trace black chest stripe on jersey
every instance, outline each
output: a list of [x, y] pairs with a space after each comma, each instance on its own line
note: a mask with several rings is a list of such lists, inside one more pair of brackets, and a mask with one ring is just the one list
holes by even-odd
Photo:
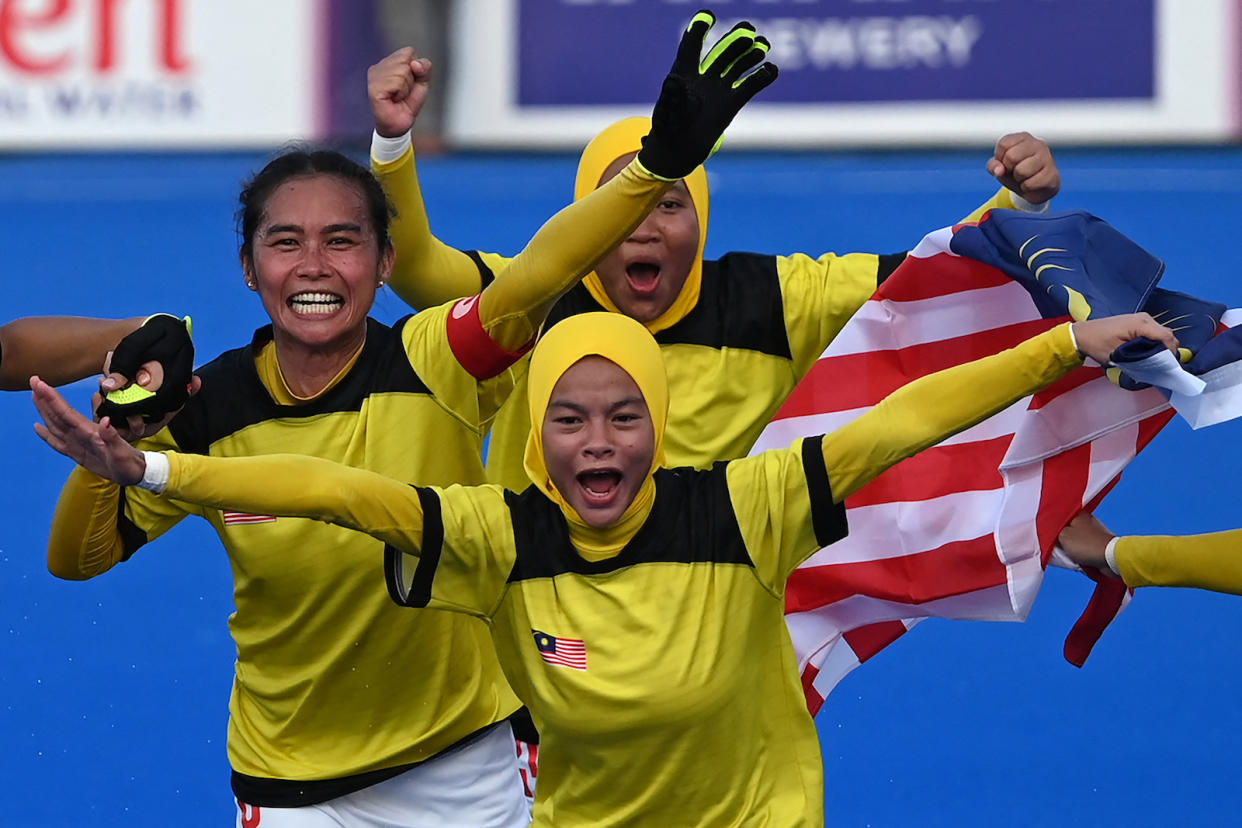
[[533, 486], [519, 494], [505, 492], [513, 523], [516, 559], [508, 582], [554, 577], [561, 574], [602, 575], [635, 565], [660, 562], [736, 564], [754, 566], [747, 551], [728, 494], [724, 463], [717, 463], [711, 470], [661, 469], [656, 472], [656, 494], [652, 514], [619, 554], [604, 561], [589, 561], [580, 556], [569, 540], [568, 525], [559, 508]]
[[320, 398], [297, 406], [284, 406], [276, 403], [261, 383], [253, 357], [272, 337], [271, 325], [258, 330], [249, 346], [226, 352], [196, 372], [202, 379], [202, 389], [173, 420], [169, 428], [182, 452], [207, 454], [212, 444], [247, 427], [276, 418], [287, 419], [308, 418], [330, 413], [359, 411], [368, 395], [389, 392], [430, 394], [430, 390], [410, 365], [401, 334], [402, 327], [411, 317], [406, 316], [392, 328], [372, 319], [367, 320], [367, 340], [355, 366], [339, 383]]
[[[754, 351], [778, 357], [793, 358], [785, 327], [784, 308], [775, 256], [749, 253], [729, 253], [720, 259], [704, 261], [699, 300], [691, 311], [677, 323], [654, 335], [661, 345], [684, 344], [698, 345], [719, 349], [730, 348]], [[580, 283], [558, 301], [550, 314], [547, 327], [571, 315], [604, 310]]]

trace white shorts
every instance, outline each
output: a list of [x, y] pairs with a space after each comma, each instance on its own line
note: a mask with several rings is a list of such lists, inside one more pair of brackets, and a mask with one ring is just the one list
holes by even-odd
[[366, 828], [522, 828], [531, 822], [531, 802], [526, 798], [512, 731], [506, 722], [474, 741], [434, 758], [392, 778], [347, 795], [316, 804], [293, 808], [260, 807], [238, 802], [237, 828], [339, 828], [343, 826]]

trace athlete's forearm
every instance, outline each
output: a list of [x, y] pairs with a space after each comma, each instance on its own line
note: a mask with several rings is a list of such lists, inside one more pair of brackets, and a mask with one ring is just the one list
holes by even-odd
[[118, 529], [120, 486], [77, 466], [70, 475], [59, 498], [50, 529], [48, 547], [48, 568], [52, 575], [68, 580], [85, 580], [108, 570], [124, 557], [124, 543]]
[[30, 377], [37, 374], [50, 385], [61, 385], [101, 373], [106, 356], [123, 338], [143, 324], [144, 317], [118, 320], [48, 316], [17, 319], [0, 326], [0, 390], [29, 390]]
[[529, 342], [542, 324], [555, 301], [594, 267], [596, 262], [625, 239], [644, 219], [671, 185], [644, 172], [635, 161], [598, 189], [560, 211], [539, 230], [527, 246], [482, 293], [479, 305], [480, 318], [485, 329], [496, 343], [506, 350], [516, 351]]
[[396, 252], [394, 267], [389, 284], [401, 299], [415, 309], [425, 309], [459, 298], [476, 294], [481, 290], [481, 278], [477, 267], [466, 254], [446, 244], [433, 235], [431, 230], [418, 178], [414, 154], [412, 148], [398, 159], [389, 163], [381, 163], [372, 158], [372, 167], [396, 210], [390, 229]]
[[423, 514], [415, 488], [373, 472], [310, 456], [283, 454], [228, 458], [169, 452], [169, 479], [163, 493], [168, 497], [205, 506], [273, 516], [305, 517], [332, 523], [366, 533], [413, 555], [421, 547]]
[[1027, 395], [1040, 390], [1082, 364], [1068, 322], [998, 354], [931, 374], [903, 386], [875, 407], [823, 439], [823, 452], [835, 501], [841, 502], [894, 464], [981, 421]]
[[1131, 586], [1154, 586], [1189, 587], [1242, 595], [1242, 529], [1188, 536], [1123, 536], [1118, 539], [1114, 554], [1117, 566], [1126, 583]]

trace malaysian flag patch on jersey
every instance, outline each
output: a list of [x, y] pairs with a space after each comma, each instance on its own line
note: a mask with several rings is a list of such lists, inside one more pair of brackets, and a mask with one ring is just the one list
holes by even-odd
[[241, 512], [225, 510], [222, 513], [223, 523], [227, 526], [275, 522], [278, 518], [268, 515], [257, 515]]
[[535, 643], [543, 661], [552, 665], [569, 667], [573, 669], [585, 671], [587, 667], [587, 662], [585, 642], [581, 640], [550, 635], [541, 631], [531, 629]]

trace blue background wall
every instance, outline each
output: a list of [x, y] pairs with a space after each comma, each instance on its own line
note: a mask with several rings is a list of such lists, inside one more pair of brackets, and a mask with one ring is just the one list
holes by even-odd
[[[844, 681], [819, 717], [827, 773], [829, 822], [839, 826], [1148, 825], [1225, 823], [1242, 810], [1242, 789], [1233, 776], [1242, 738], [1235, 642], [1242, 627], [1242, 600], [1191, 591], [1142, 590], [1081, 671], [1061, 660], [1061, 641], [1091, 592], [1081, 576], [1053, 571], [1026, 625], [928, 621]], [[29, 427], [35, 416], [26, 393], [0, 394], [0, 422], [6, 429], [0, 465], [0, 775], [5, 784], [0, 825], [223, 825], [234, 819], [223, 737], [234, 653], [225, 622], [232, 607], [229, 567], [213, 534], [191, 521], [93, 583], [61, 583], [45, 572], [46, 526], [69, 463], [43, 446]], [[239, 181], [264, 161], [259, 155], [113, 155], [0, 157], [1, 320], [32, 314], [127, 316], [159, 310], [193, 313], [201, 359], [243, 342], [264, 319], [257, 300], [242, 285], [231, 218]], [[990, 147], [934, 154], [732, 155], [715, 160], [709, 255], [735, 248], [773, 252], [895, 251], [968, 212], [995, 189], [983, 169]], [[1058, 208], [1090, 208], [1166, 260], [1168, 286], [1242, 306], [1234, 244], [1239, 232], [1242, 150], [1059, 151], [1065, 186]], [[450, 156], [420, 163], [435, 230], [450, 243], [513, 253], [569, 195], [575, 158], [557, 156]], [[1242, 450], [1237, 423], [1194, 433], [1176, 419], [1134, 465], [1100, 512], [1113, 529], [1136, 532], [1206, 531], [1242, 525], [1231, 473]], [[375, 315], [390, 321], [405, 312], [398, 299], [382, 295]], [[92, 385], [69, 388], [70, 399], [85, 409]]]

